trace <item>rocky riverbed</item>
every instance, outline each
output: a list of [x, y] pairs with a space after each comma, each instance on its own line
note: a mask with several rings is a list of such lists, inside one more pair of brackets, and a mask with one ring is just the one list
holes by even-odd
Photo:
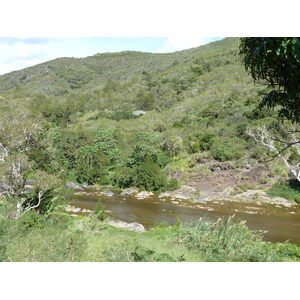
[[[293, 205], [297, 205], [284, 198], [278, 197], [269, 197], [264, 190], [250, 190], [234, 195], [231, 194], [233, 189], [229, 188], [222, 191], [202, 191], [194, 187], [186, 185], [177, 190], [160, 193], [156, 193], [145, 191], [139, 191], [134, 188], [125, 189], [119, 193], [121, 195], [134, 197], [138, 199], [144, 199], [154, 197], [156, 197], [162, 201], [169, 197], [174, 204], [179, 204], [183, 200], [189, 200], [193, 202], [225, 201], [248, 202], [246, 203], [252, 202], [267, 203], [277, 205], [282, 205], [286, 207], [290, 207]], [[71, 183], [67, 183], [66, 187], [75, 189], [75, 194], [89, 194], [112, 197], [117, 193], [111, 191], [101, 191], [101, 187], [77, 184]]]

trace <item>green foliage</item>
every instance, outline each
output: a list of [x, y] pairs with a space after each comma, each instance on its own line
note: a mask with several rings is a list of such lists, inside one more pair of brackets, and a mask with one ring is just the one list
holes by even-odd
[[160, 169], [159, 165], [152, 160], [151, 157], [147, 156], [144, 163], [141, 164], [136, 167], [133, 180], [135, 186], [148, 191], [162, 191], [166, 188], [167, 182], [167, 175]]
[[95, 149], [98, 149], [108, 156], [111, 164], [115, 164], [117, 162], [120, 155], [120, 152], [117, 146], [117, 142], [113, 134], [113, 131], [109, 129], [97, 129], [94, 133], [94, 138], [93, 140]]
[[37, 229], [41, 229], [47, 226], [45, 219], [42, 215], [35, 213], [37, 212], [32, 210], [25, 214], [20, 217], [18, 221], [18, 226], [19, 231], [21, 234], [28, 233], [28, 231]]
[[238, 139], [233, 139], [222, 142], [221, 140], [215, 141], [211, 151], [212, 152], [212, 156], [217, 160], [223, 161], [234, 160], [240, 159], [244, 154], [244, 150], [245, 150], [242, 142], [240, 142], [240, 144]]
[[170, 191], [176, 190], [180, 188], [180, 185], [177, 179], [173, 178], [171, 178], [168, 182], [165, 188], [165, 190]]
[[119, 121], [120, 120], [127, 120], [134, 119], [138, 118], [138, 116], [133, 114], [129, 112], [121, 111], [117, 111], [117, 113], [116, 111], [112, 117], [111, 115], [111, 119]]
[[99, 199], [94, 209], [93, 213], [96, 218], [97, 219], [101, 221], [104, 221], [106, 217], [106, 216], [102, 203], [101, 199], [100, 201]]
[[200, 139], [198, 143], [199, 147], [199, 149], [203, 151], [211, 149], [212, 145], [216, 138], [214, 134], [204, 134]]
[[300, 122], [300, 86], [299, 82], [300, 78], [300, 38], [294, 38], [280, 37], [278, 38], [270, 37], [268, 38], [242, 38], [240, 46], [240, 54], [246, 69], [251, 75], [255, 81], [263, 80], [271, 89], [267, 95], [265, 95], [260, 105], [270, 107], [280, 106], [280, 114], [285, 117], [293, 121]]
[[149, 111], [147, 110], [152, 110], [154, 107], [155, 100], [153, 94], [150, 93], [142, 90], [138, 94], [136, 100], [137, 109], [144, 110]]
[[151, 249], [138, 245], [136, 245], [132, 251], [131, 254], [132, 258], [134, 262], [180, 262], [185, 261], [184, 256], [184, 255], [175, 258], [170, 255], [166, 253], [157, 253]]
[[149, 156], [156, 162], [161, 151], [159, 147], [159, 140], [158, 136], [152, 133], [148, 132], [137, 132], [134, 137], [133, 140], [133, 145], [131, 153], [129, 156], [128, 161], [128, 165], [130, 166], [134, 166], [142, 164], [145, 160], [147, 156]]
[[104, 92], [109, 93], [115, 91], [117, 91], [120, 87], [120, 83], [117, 81], [110, 79], [108, 79], [105, 84], [105, 85], [103, 89]]
[[76, 152], [76, 166], [75, 168], [78, 181], [81, 182], [91, 184], [108, 184], [107, 175], [107, 167], [109, 164], [109, 158], [100, 150], [95, 146], [84, 146]]
[[130, 187], [134, 185], [134, 169], [124, 166], [118, 166], [120, 167], [116, 167], [114, 173], [112, 181], [113, 181], [113, 184], [121, 188], [125, 188]]
[[296, 202], [299, 197], [300, 189], [300, 185], [298, 181], [296, 180], [291, 180], [289, 181], [280, 181], [274, 184], [267, 192], [268, 195], [278, 197], [282, 197], [292, 201], [295, 200]]
[[148, 247], [141, 245], [137, 242], [132, 243], [124, 242], [116, 245], [110, 248], [106, 251], [103, 252], [108, 261], [129, 262], [179, 262], [186, 261], [183, 254], [176, 256], [174, 256], [164, 252], [156, 251]]
[[225, 220], [220, 219], [216, 222], [212, 222], [210, 219], [202, 218], [196, 223], [180, 224], [171, 235], [172, 242], [185, 245], [189, 249], [200, 252], [204, 255], [206, 261], [224, 261], [228, 260], [245, 261], [268, 261], [270, 255], [265, 247], [260, 241], [261, 237], [247, 228], [244, 221], [239, 221], [234, 224], [232, 217]]

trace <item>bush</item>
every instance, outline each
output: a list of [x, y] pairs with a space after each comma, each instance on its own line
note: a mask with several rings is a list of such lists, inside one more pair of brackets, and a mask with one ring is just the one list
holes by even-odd
[[217, 160], [221, 161], [236, 160], [241, 158], [244, 154], [244, 145], [238, 142], [241, 142], [236, 139], [231, 139], [230, 141], [226, 141], [222, 143], [221, 141], [216, 141], [213, 146], [211, 152], [213, 157]]
[[177, 179], [173, 178], [169, 180], [167, 184], [166, 189], [167, 191], [171, 191], [176, 190], [180, 188], [180, 185]]
[[124, 120], [135, 119], [139, 117], [129, 112], [119, 111], [117, 112], [110, 118], [118, 121], [120, 120]]
[[285, 198], [292, 201], [293, 200], [298, 201], [300, 190], [300, 185], [298, 181], [296, 180], [292, 180], [288, 181], [280, 181], [274, 184], [267, 192], [268, 195], [272, 196]]
[[96, 205], [94, 209], [94, 212], [93, 213], [96, 218], [97, 219], [101, 221], [104, 221], [106, 217], [106, 215], [103, 207], [102, 202], [103, 201], [99, 200]]
[[134, 175], [134, 171], [132, 168], [124, 166], [120, 166], [122, 167], [116, 167], [115, 172], [114, 170], [113, 181], [112, 179], [113, 184], [121, 188], [125, 188], [130, 187], [134, 184], [134, 178], [133, 180]]
[[233, 222], [233, 217], [229, 217], [228, 219], [219, 219], [218, 221], [214, 222], [206, 218], [202, 218], [196, 223], [184, 223], [177, 226], [170, 235], [171, 240], [175, 243], [185, 245], [188, 249], [196, 251], [203, 255], [206, 261], [226, 261], [230, 260], [241, 261], [268, 261], [270, 257], [262, 242], [260, 236], [247, 228], [244, 221]]
[[86, 182], [89, 184], [97, 184], [95, 183], [103, 184], [108, 184], [107, 173], [107, 167], [110, 161], [108, 157], [100, 150], [96, 147], [90, 146], [85, 146], [78, 150], [76, 154], [76, 172], [77, 180], [82, 183]]
[[134, 185], [140, 188], [144, 189], [148, 191], [162, 191], [166, 189], [167, 181], [167, 177], [166, 173], [161, 170], [158, 164], [154, 162], [151, 158], [152, 157], [147, 157], [144, 163], [140, 165], [135, 168], [134, 181]]
[[215, 139], [216, 139], [215, 135], [211, 134], [206, 134], [202, 136], [198, 142], [199, 144], [199, 149], [203, 151], [211, 149], [212, 146]]

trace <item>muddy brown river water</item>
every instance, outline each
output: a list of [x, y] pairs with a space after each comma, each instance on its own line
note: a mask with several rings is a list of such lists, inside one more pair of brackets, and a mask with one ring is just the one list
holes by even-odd
[[113, 196], [100, 196], [96, 193], [90, 192], [87, 194], [75, 194], [71, 205], [81, 209], [77, 214], [86, 214], [81, 210], [93, 210], [100, 198], [107, 215], [121, 220], [127, 222], [137, 222], [143, 224], [146, 229], [149, 229], [159, 222], [166, 222], [173, 226], [178, 219], [184, 222], [186, 221], [197, 220], [201, 217], [205, 216], [215, 220], [221, 217], [228, 217], [233, 215], [237, 218], [245, 220], [248, 227], [253, 230], [259, 230], [263, 232], [264, 240], [272, 242], [288, 242], [300, 245], [300, 205], [296, 206], [286, 207], [282, 205], [277, 205], [265, 203], [254, 203], [237, 202], [225, 200], [213, 201], [200, 201], [194, 202], [190, 200], [172, 200], [168, 198], [161, 199], [155, 196], [144, 199], [138, 199], [132, 196], [116, 194]]

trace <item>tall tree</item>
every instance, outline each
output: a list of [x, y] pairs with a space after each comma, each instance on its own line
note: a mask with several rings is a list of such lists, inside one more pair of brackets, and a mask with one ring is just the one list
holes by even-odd
[[271, 108], [280, 106], [279, 113], [281, 117], [285, 117], [293, 122], [300, 122], [300, 38], [293, 38], [281, 37], [277, 38], [271, 37], [266, 37], [260, 38], [256, 37], [248, 38], [241, 38], [240, 49], [239, 53], [246, 70], [250, 73], [254, 81], [262, 81], [271, 89], [263, 98], [260, 104], [261, 107], [265, 106]]

